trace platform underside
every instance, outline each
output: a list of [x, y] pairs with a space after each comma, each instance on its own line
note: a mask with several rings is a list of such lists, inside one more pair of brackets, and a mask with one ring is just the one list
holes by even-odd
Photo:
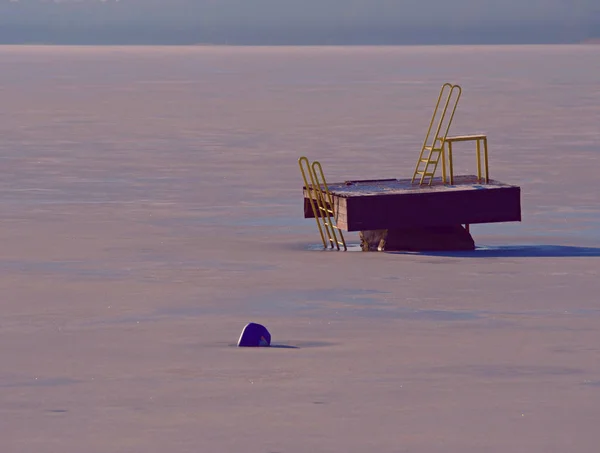
[[[328, 184], [333, 198], [337, 227], [347, 231], [356, 231], [448, 226], [453, 225], [521, 221], [520, 187], [491, 180], [487, 183], [480, 183], [475, 175], [455, 176], [453, 185], [443, 184], [440, 178], [436, 178], [432, 186], [421, 186], [411, 183], [411, 179], [367, 180]], [[314, 217], [310, 204], [309, 197], [314, 197], [314, 192], [304, 187], [304, 218]]]

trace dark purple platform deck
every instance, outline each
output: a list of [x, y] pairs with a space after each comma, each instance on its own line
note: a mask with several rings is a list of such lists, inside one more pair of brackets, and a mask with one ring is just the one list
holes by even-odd
[[[521, 221], [520, 187], [506, 184], [492, 180], [488, 183], [479, 183], [475, 175], [454, 176], [455, 185], [443, 185], [440, 178], [436, 178], [432, 186], [419, 186], [406, 179], [351, 181], [329, 184], [329, 189], [333, 196], [337, 224], [339, 228], [350, 231], [442, 226], [469, 224]], [[304, 218], [314, 218], [308, 197], [315, 195], [304, 187]]]

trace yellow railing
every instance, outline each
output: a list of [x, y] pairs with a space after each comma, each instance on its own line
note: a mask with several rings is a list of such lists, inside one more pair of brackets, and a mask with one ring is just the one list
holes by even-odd
[[[453, 143], [457, 142], [474, 141], [476, 142], [476, 150], [477, 172], [478, 181], [480, 182], [484, 179], [485, 183], [489, 183], [488, 145], [487, 136], [485, 135], [466, 135], [462, 136], [446, 137], [444, 144], [447, 144], [448, 153], [449, 175], [449, 183], [454, 185], [453, 164]], [[443, 178], [444, 183], [448, 182], [444, 173]], [[481, 148], [483, 148], [483, 161], [482, 163]], [[485, 177], [482, 177], [482, 172]]]
[[[337, 226], [335, 222], [334, 199], [328, 188], [322, 167], [319, 161], [314, 161], [311, 165], [307, 157], [300, 157], [298, 161], [305, 187], [308, 193], [309, 200], [320, 234], [324, 248], [330, 247], [339, 250], [341, 245], [346, 252], [347, 248], [342, 232]], [[336, 233], [336, 229], [339, 235], [339, 241]]]

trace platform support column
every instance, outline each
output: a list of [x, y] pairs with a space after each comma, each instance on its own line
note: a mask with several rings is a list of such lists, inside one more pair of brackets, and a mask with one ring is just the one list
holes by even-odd
[[464, 228], [461, 224], [451, 226], [427, 227], [400, 228], [396, 229], [363, 231], [360, 232], [361, 242], [361, 247], [363, 251], [456, 251], [467, 251], [475, 249], [475, 243], [468, 229], [468, 224]]

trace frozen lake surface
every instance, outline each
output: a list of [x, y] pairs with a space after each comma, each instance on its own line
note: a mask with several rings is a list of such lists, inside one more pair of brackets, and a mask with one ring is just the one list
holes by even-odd
[[[0, 243], [0, 357], [0, 450], [7, 453], [153, 452], [331, 452], [584, 453], [597, 451], [600, 387], [600, 46], [486, 47], [328, 47], [320, 48], [146, 47], [0, 47]], [[302, 218], [302, 183], [296, 161], [302, 154], [321, 161], [329, 181], [411, 177], [441, 83], [459, 83], [464, 90], [452, 133], [489, 135], [491, 178], [522, 187], [523, 223], [471, 226], [478, 250], [466, 253], [344, 253], [320, 251], [315, 221]], [[245, 323], [252, 321], [267, 325], [278, 348], [245, 351], [233, 347]], [[455, 147], [455, 174], [475, 172], [475, 152], [468, 145]], [[356, 252], [357, 233], [345, 235]]]

